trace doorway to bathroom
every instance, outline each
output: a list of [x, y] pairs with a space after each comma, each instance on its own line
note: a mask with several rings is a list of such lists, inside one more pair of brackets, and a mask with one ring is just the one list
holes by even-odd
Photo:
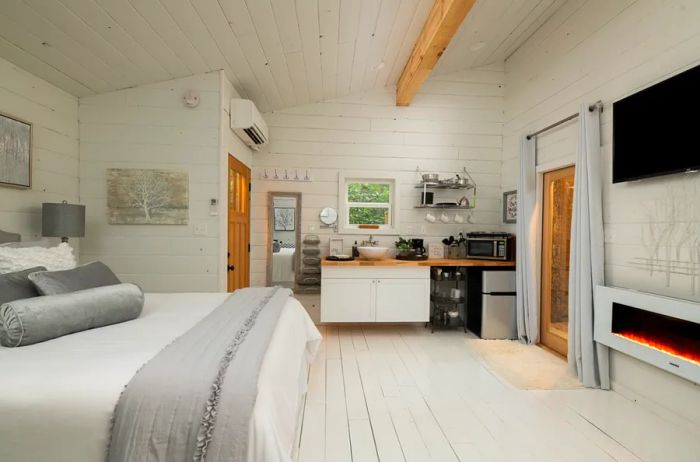
[[542, 257], [540, 339], [541, 344], [566, 357], [568, 348], [568, 295], [570, 242], [573, 206], [575, 166], [571, 166], [543, 173], [543, 190]]

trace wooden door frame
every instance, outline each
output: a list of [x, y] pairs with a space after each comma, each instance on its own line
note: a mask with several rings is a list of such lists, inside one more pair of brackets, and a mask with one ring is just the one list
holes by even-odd
[[[571, 166], [575, 166], [575, 159], [569, 158], [561, 158], [545, 163], [536, 166], [536, 199], [534, 215], [535, 226], [534, 229], [537, 251], [539, 256], [541, 254], [542, 244], [542, 218], [544, 186], [544, 174], [547, 172], [564, 168]], [[538, 329], [535, 344], [540, 344], [540, 323], [539, 317], [541, 310], [541, 258], [536, 258], [536, 271], [535, 276], [536, 294], [535, 294], [538, 318], [537, 327]]]
[[267, 215], [268, 219], [268, 227], [266, 251], [266, 285], [270, 286], [272, 281], [272, 259], [273, 255], [272, 248], [272, 238], [274, 234], [274, 205], [273, 201], [275, 197], [295, 197], [297, 206], [295, 212], [295, 254], [294, 258], [295, 264], [294, 270], [295, 274], [295, 281], [300, 276], [301, 264], [301, 216], [302, 196], [302, 192], [294, 192], [274, 191], [268, 193], [268, 211]]
[[[242, 169], [247, 170], [249, 185], [252, 185], [252, 169], [229, 152], [225, 159], [224, 179], [223, 184], [225, 192], [220, 201], [220, 205], [219, 209], [223, 211], [223, 231], [222, 241], [224, 250], [221, 256], [223, 260], [223, 265], [221, 266], [223, 291], [229, 291], [228, 282], [228, 270], [227, 272], [229, 245], [229, 208], [228, 204], [229, 198], [229, 163], [232, 162]], [[249, 186], [248, 199], [248, 244], [250, 247], [251, 226], [251, 221], [252, 187]], [[250, 248], [248, 246], [247, 259], [247, 271], [248, 285], [250, 285]]]
[[[544, 340], [548, 319], [544, 316], [546, 307], [551, 318], [551, 305], [548, 305], [548, 298], [543, 295], [552, 289], [552, 275], [540, 270], [540, 315], [539, 317], [540, 343], [548, 348], [553, 350], [565, 357], [568, 349], [568, 332], [566, 338], [553, 333], [549, 338], [550, 344], [546, 344]], [[544, 225], [547, 221], [552, 219], [551, 206], [549, 210], [544, 206], [547, 205], [545, 183], [545, 177], [550, 174], [556, 176], [551, 180], [555, 181], [559, 178], [569, 177], [569, 171], [576, 169], [574, 164], [568, 166], [549, 170], [542, 173], [542, 183], [543, 187], [542, 196], [541, 233], [541, 268], [545, 268], [551, 266], [551, 250], [550, 246], [544, 246], [546, 240], [551, 237], [548, 232], [548, 227]], [[557, 177], [557, 173], [561, 173], [561, 177]], [[575, 170], [573, 174], [575, 178]]]

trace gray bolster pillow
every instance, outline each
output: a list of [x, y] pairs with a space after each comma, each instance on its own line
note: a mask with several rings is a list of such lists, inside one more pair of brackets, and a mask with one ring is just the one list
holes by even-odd
[[140, 315], [144, 304], [144, 294], [138, 286], [128, 283], [87, 289], [65, 294], [41, 296], [8, 302], [0, 306], [0, 345], [7, 347], [24, 346], [60, 337], [69, 334], [135, 319]]

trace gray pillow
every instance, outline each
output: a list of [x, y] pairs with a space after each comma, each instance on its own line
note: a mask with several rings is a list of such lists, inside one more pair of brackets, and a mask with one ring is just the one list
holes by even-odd
[[29, 275], [29, 279], [36, 287], [40, 294], [47, 295], [52, 295], [68, 293], [91, 288], [120, 284], [121, 282], [113, 272], [103, 263], [98, 261], [90, 263], [67, 270], [47, 272], [35, 272]]
[[7, 302], [27, 298], [36, 297], [40, 295], [33, 283], [28, 278], [28, 274], [39, 271], [46, 271], [45, 267], [40, 266], [16, 272], [0, 274], [0, 305]]
[[69, 334], [118, 323], [134, 319], [140, 315], [144, 302], [144, 295], [140, 288], [133, 284], [126, 283], [117, 285], [87, 289], [67, 294], [53, 295], [17, 300], [0, 305], [0, 345], [7, 347], [14, 347], [34, 344]]

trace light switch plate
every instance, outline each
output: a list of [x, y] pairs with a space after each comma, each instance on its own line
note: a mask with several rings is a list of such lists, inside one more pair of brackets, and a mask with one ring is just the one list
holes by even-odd
[[194, 235], [202, 236], [206, 236], [208, 232], [206, 223], [198, 223], [194, 225]]

